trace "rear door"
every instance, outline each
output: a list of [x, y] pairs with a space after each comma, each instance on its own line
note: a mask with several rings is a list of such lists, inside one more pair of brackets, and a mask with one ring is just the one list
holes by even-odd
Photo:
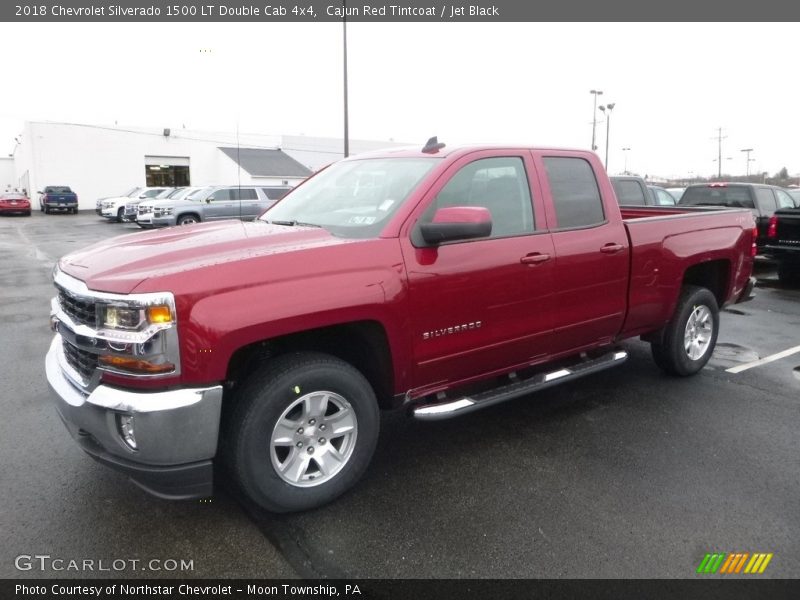
[[266, 206], [265, 200], [262, 200], [255, 187], [242, 187], [235, 190], [239, 200], [240, 206], [240, 218], [245, 219], [253, 219], [261, 213]]
[[630, 252], [628, 237], [618, 209], [611, 199], [604, 203], [603, 194], [610, 193], [610, 187], [602, 193], [592, 165], [586, 158], [555, 151], [541, 155], [537, 160], [541, 172], [549, 223], [556, 255], [555, 268], [555, 302], [553, 348], [554, 352], [566, 352], [610, 342], [621, 329], [626, 311]]

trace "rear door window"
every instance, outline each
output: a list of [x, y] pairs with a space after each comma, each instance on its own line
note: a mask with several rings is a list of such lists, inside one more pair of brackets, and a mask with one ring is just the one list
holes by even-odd
[[605, 222], [605, 218], [602, 200], [596, 179], [590, 164], [582, 158], [566, 157], [545, 157], [543, 160], [549, 181], [559, 229], [595, 226]]

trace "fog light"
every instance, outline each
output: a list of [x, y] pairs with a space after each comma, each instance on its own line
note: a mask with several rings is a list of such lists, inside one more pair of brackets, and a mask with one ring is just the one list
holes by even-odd
[[133, 450], [137, 450], [137, 446], [134, 429], [134, 416], [126, 414], [117, 414], [117, 421], [119, 432], [124, 442]]

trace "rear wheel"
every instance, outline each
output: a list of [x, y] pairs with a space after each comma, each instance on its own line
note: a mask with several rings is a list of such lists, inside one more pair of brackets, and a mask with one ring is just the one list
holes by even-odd
[[235, 479], [248, 497], [263, 508], [280, 513], [310, 509], [331, 501], [352, 487], [365, 471], [371, 459], [377, 441], [379, 426], [379, 411], [373, 390], [362, 374], [351, 365], [332, 356], [316, 353], [295, 353], [274, 358], [265, 370], [251, 376], [237, 393], [234, 411], [228, 426], [227, 458]]
[[719, 331], [719, 311], [716, 299], [708, 289], [696, 286], [685, 286], [682, 292], [674, 315], [665, 328], [661, 341], [651, 343], [652, 357], [661, 369], [673, 375], [686, 376], [697, 373], [705, 366], [713, 353]]

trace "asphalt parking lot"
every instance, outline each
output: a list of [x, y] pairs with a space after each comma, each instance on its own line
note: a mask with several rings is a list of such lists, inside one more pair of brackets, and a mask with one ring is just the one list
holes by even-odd
[[[384, 415], [378, 449], [365, 479], [352, 491], [328, 507], [298, 515], [275, 517], [248, 506], [223, 486], [211, 501], [168, 502], [146, 495], [120, 475], [91, 461], [73, 442], [53, 409], [44, 375], [44, 357], [51, 338], [48, 323], [52, 265], [59, 256], [109, 236], [139, 231], [135, 225], [109, 223], [89, 211], [79, 214], [0, 218], [0, 382], [0, 471], [5, 507], [0, 513], [0, 577], [304, 577], [679, 578], [692, 577], [706, 552], [766, 552], [775, 554], [763, 577], [796, 577], [800, 570], [800, 461], [797, 454], [800, 425], [800, 352], [736, 372], [728, 370], [800, 345], [800, 289], [782, 289], [768, 264], [759, 264], [757, 299], [723, 312], [718, 349], [708, 367], [696, 377], [681, 380], [663, 375], [651, 361], [647, 344], [628, 341], [629, 361], [615, 369], [451, 421], [420, 423], [397, 413]], [[128, 568], [113, 573], [18, 570], [17, 556], [38, 554], [70, 560], [182, 560], [194, 563], [189, 571], [157, 571]]]

